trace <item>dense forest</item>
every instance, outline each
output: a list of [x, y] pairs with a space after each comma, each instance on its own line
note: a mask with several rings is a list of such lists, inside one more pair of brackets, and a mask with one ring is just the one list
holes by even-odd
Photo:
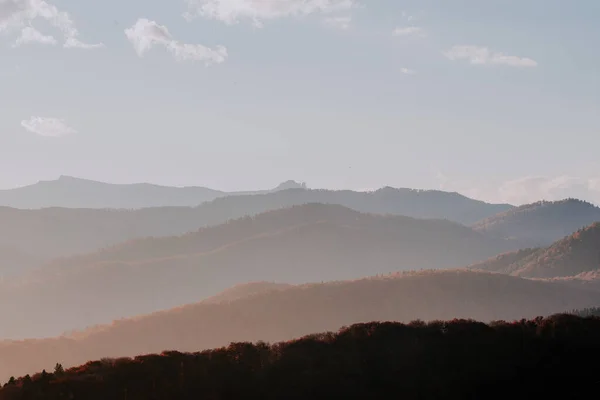
[[270, 345], [265, 343], [234, 343], [224, 348], [191, 354], [173, 352], [119, 359], [105, 359], [65, 370], [58, 362], [55, 370], [17, 379], [11, 378], [0, 391], [0, 400], [59, 399], [113, 400], [234, 399], [331, 399], [337, 398], [384, 399], [474, 399], [557, 398], [582, 399], [600, 386], [595, 366], [600, 354], [600, 319], [563, 314], [546, 318], [485, 324], [468, 320], [401, 323], [366, 323], [343, 328], [337, 332], [311, 335], [298, 340]]
[[600, 317], [600, 307], [595, 307], [591, 308], [587, 308], [573, 311], [573, 314], [577, 315], [581, 317]]

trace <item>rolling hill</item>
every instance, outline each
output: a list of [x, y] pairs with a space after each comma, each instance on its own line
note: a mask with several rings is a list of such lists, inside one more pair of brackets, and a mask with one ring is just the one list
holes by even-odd
[[547, 246], [571, 234], [579, 229], [596, 222], [600, 222], [600, 209], [590, 203], [574, 199], [569, 199], [560, 201], [551, 202], [543, 201], [514, 208], [479, 222], [472, 226], [475, 230], [506, 238], [513, 238], [527, 243], [529, 247], [536, 247]]
[[22, 210], [0, 206], [0, 246], [26, 253], [34, 252], [33, 257], [47, 261], [53, 258], [87, 253], [135, 238], [173, 236], [195, 231], [202, 227], [223, 224], [229, 220], [261, 213], [272, 210], [310, 203], [339, 204], [361, 212], [411, 216], [417, 218], [437, 218], [466, 223], [494, 214], [509, 207], [504, 205], [493, 205], [466, 198], [457, 194], [441, 192], [386, 188], [372, 193], [340, 191], [289, 189], [258, 195], [244, 195], [223, 197], [196, 207], [163, 207], [126, 210], [47, 208], [38, 210]]
[[13, 189], [0, 190], [0, 206], [10, 207], [22, 209], [36, 209], [56, 207], [71, 208], [106, 209], [134, 209], [169, 206], [175, 207], [196, 206], [207, 201], [211, 201], [217, 198], [232, 195], [262, 194], [294, 188], [305, 188], [303, 184], [292, 181], [285, 182], [274, 189], [250, 192], [234, 192], [230, 193], [203, 187], [172, 187], [156, 185], [147, 183], [127, 184], [113, 184], [66, 176], [62, 176], [55, 180], [47, 181], [41, 181], [35, 184]]
[[[461, 270], [416, 272], [352, 281], [303, 285], [281, 290], [272, 290], [227, 302], [214, 303], [209, 301], [144, 316], [116, 321], [110, 325], [80, 333], [75, 337], [64, 336], [51, 339], [0, 342], [0, 379], [7, 380], [10, 375], [18, 376], [46, 369], [50, 372], [58, 361], [66, 367], [82, 364], [88, 360], [160, 352], [166, 349], [182, 351], [195, 351], [227, 345], [231, 342], [264, 340], [270, 342], [290, 339], [315, 332], [336, 330], [343, 326], [370, 321], [400, 321], [472, 318], [483, 321], [517, 319], [548, 315], [567, 310], [588, 308], [600, 304], [600, 293], [573, 288], [563, 284], [529, 280], [505, 275]], [[26, 313], [27, 318], [37, 318]]]
[[586, 228], [581, 229], [546, 248], [536, 249], [529, 249], [503, 255], [471, 266], [472, 269], [478, 269], [531, 278], [549, 278], [572, 277], [588, 274], [587, 277], [580, 276], [589, 282], [593, 277], [593, 272], [600, 269], [600, 223], [594, 223]]
[[[363, 214], [338, 205], [308, 204], [265, 213], [252, 218], [247, 217], [178, 237], [137, 240], [84, 256], [60, 260], [17, 279], [0, 284], [0, 317], [7, 323], [0, 327], [0, 337], [47, 336], [66, 330], [198, 301], [233, 285], [257, 281], [303, 283], [356, 278], [402, 270], [459, 267], [520, 247], [517, 242], [488, 237], [467, 227], [445, 220], [420, 220], [407, 217]], [[20, 319], [23, 314], [37, 317], [25, 321]], [[18, 310], [10, 304], [19, 304]]]

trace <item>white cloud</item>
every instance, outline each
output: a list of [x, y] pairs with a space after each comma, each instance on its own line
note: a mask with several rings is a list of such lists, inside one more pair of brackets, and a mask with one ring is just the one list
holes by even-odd
[[337, 17], [330, 17], [325, 19], [324, 21], [326, 25], [332, 28], [343, 30], [347, 30], [351, 27], [352, 17], [348, 16], [339, 16]]
[[21, 34], [17, 39], [13, 47], [18, 47], [24, 44], [35, 43], [43, 44], [48, 45], [57, 45], [57, 40], [52, 36], [44, 35], [33, 27], [29, 26], [22, 29]]
[[436, 176], [441, 190], [456, 191], [470, 197], [494, 203], [509, 203], [515, 205], [527, 204], [543, 200], [554, 201], [569, 198], [576, 198], [600, 205], [600, 177], [589, 177], [568, 175], [550, 176], [527, 176], [500, 182], [471, 182], [451, 179], [438, 172]]
[[92, 49], [102, 48], [105, 47], [103, 43], [93, 44], [89, 44], [81, 42], [80, 40], [74, 37], [70, 37], [65, 41], [64, 46], [66, 48]]
[[184, 15], [188, 20], [197, 16], [221, 21], [227, 24], [234, 24], [244, 19], [252, 21], [256, 26], [261, 27], [263, 20], [272, 20], [280, 18], [295, 16], [303, 16], [311, 14], [336, 12], [350, 9], [357, 6], [356, 0], [186, 0], [188, 7], [188, 11]]
[[405, 68], [401, 68], [400, 71], [401, 73], [409, 75], [413, 75], [416, 74], [416, 71], [411, 69]]
[[500, 52], [495, 52], [490, 50], [486, 47], [460, 45], [462, 46], [453, 46], [451, 49], [443, 53], [449, 60], [468, 60], [471, 64], [475, 64], [479, 65], [488, 64], [505, 65], [515, 67], [537, 67], [537, 62], [529, 58], [525, 58], [514, 56], [510, 56]]
[[174, 39], [166, 26], [160, 25], [153, 21], [143, 18], [137, 21], [135, 25], [125, 30], [125, 34], [133, 46], [137, 54], [141, 57], [153, 47], [157, 45], [163, 46], [169, 50], [178, 61], [192, 60], [197, 61], [204, 61], [206, 65], [217, 63], [221, 63], [225, 61], [228, 55], [226, 47], [218, 46], [214, 49], [209, 48], [198, 44], [189, 44], [181, 43]]
[[[34, 20], [39, 19], [44, 20], [61, 32], [65, 39], [65, 47], [93, 48], [98, 46], [83, 45], [78, 39], [79, 33], [69, 14], [65, 11], [61, 11], [55, 6], [43, 0], [0, 0], [0, 33], [11, 33], [17, 31], [21, 31], [21, 35], [17, 41], [16, 45], [20, 45], [26, 43], [38, 42], [42, 36], [48, 45], [49, 36], [44, 36], [35, 30], [31, 25]], [[72, 44], [74, 40], [83, 46], [67, 46], [70, 40]], [[35, 36], [38, 40], [34, 40], [34, 31], [40, 34]], [[28, 27], [33, 30], [28, 30]]]
[[588, 178], [564, 175], [551, 177], [538, 176], [525, 177], [505, 182], [498, 189], [499, 196], [506, 201], [518, 203], [518, 204], [529, 203], [541, 200], [548, 200], [553, 201], [573, 197], [589, 201], [595, 202], [600, 204], [600, 187], [598, 184], [598, 178]]
[[32, 116], [29, 120], [22, 120], [21, 125], [27, 130], [38, 135], [48, 137], [61, 137], [77, 133], [75, 129], [66, 124], [65, 120], [54, 118], [48, 118]]
[[409, 27], [399, 27], [394, 30], [392, 34], [395, 36], [411, 36], [415, 35], [424, 36], [424, 30], [420, 27], [415, 26], [411, 26]]

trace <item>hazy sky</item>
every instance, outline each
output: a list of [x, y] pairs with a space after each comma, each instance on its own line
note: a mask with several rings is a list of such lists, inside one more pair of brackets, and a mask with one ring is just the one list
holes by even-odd
[[120, 183], [144, 181], [172, 185], [202, 185], [226, 190], [266, 188], [288, 179], [304, 180], [312, 187], [368, 189], [386, 186], [453, 189], [486, 200], [520, 203], [540, 198], [583, 197], [600, 203], [600, 0], [165, 0], [0, 0], [0, 187], [9, 188], [66, 175]]

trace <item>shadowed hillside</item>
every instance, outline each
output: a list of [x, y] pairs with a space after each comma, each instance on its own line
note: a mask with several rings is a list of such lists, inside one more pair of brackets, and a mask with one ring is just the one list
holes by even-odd
[[590, 273], [600, 269], [600, 223], [595, 223], [570, 235], [547, 248], [537, 249], [529, 249], [503, 255], [471, 266], [472, 269], [478, 269], [531, 278], [551, 278], [580, 276], [582, 280], [592, 280]]
[[498, 215], [493, 216], [475, 224], [474, 229], [501, 237], [512, 238], [525, 242], [532, 247], [547, 246], [578, 230], [595, 222], [600, 222], [600, 209], [590, 203], [574, 199], [552, 202], [543, 201], [511, 209]]
[[[517, 247], [518, 243], [487, 237], [464, 226], [449, 221], [421, 220], [405, 217], [364, 214], [336, 205], [311, 204], [266, 213], [253, 218], [246, 218], [180, 237], [142, 240], [87, 256], [56, 263], [18, 279], [0, 285], [0, 315], [7, 323], [0, 327], [0, 337], [45, 336], [75, 328], [195, 302], [237, 284], [263, 280], [280, 282], [301, 283], [357, 278], [378, 274], [385, 274], [399, 270], [460, 267]], [[22, 314], [32, 317], [29, 321], [21, 321]], [[11, 306], [15, 302], [19, 304], [18, 310]], [[9, 323], [19, 319], [19, 324]]]
[[37, 210], [20, 210], [0, 206], [0, 246], [9, 247], [22, 252], [35, 251], [34, 257], [46, 260], [90, 252], [135, 238], [173, 236], [195, 231], [202, 227], [223, 224], [229, 220], [283, 208], [310, 203], [340, 204], [358, 211], [382, 214], [403, 215], [420, 218], [441, 218], [468, 224], [507, 209], [509, 205], [493, 205], [470, 199], [454, 193], [387, 188], [371, 193], [340, 191], [290, 189], [259, 195], [243, 195], [220, 198], [197, 207], [164, 207], [135, 210], [116, 210], [52, 208]]
[[58, 362], [71, 366], [102, 357], [116, 357], [158, 352], [168, 349], [183, 351], [193, 351], [226, 345], [233, 341], [281, 341], [318, 331], [335, 330], [342, 326], [360, 322], [393, 320], [406, 322], [417, 319], [429, 320], [459, 318], [473, 318], [484, 321], [503, 319], [509, 320], [547, 315], [566, 310], [586, 308], [600, 304], [600, 293], [580, 290], [556, 283], [534, 281], [503, 275], [457, 270], [437, 272], [406, 273], [383, 278], [362, 279], [357, 281], [304, 285], [288, 289], [271, 291], [220, 304], [200, 303], [132, 319], [120, 320], [104, 327], [99, 327], [75, 335], [76, 339], [62, 338], [0, 343], [0, 379], [51, 368]]
[[224, 398], [231, 399], [390, 399], [399, 396], [403, 399], [530, 399], [533, 392], [537, 398], [587, 399], [597, 386], [596, 369], [592, 367], [600, 356], [600, 319], [579, 317], [565, 314], [511, 323], [497, 322], [489, 325], [469, 320], [436, 321], [427, 324], [418, 321], [408, 324], [374, 322], [354, 325], [337, 331], [310, 335], [297, 340], [276, 344], [240, 342], [218, 349], [195, 353], [164, 352], [160, 354], [138, 356], [134, 358], [104, 359], [66, 370], [58, 363], [53, 373], [43, 372], [17, 380], [11, 379], [0, 391], [0, 400], [117, 399], [139, 400], [208, 399]]

